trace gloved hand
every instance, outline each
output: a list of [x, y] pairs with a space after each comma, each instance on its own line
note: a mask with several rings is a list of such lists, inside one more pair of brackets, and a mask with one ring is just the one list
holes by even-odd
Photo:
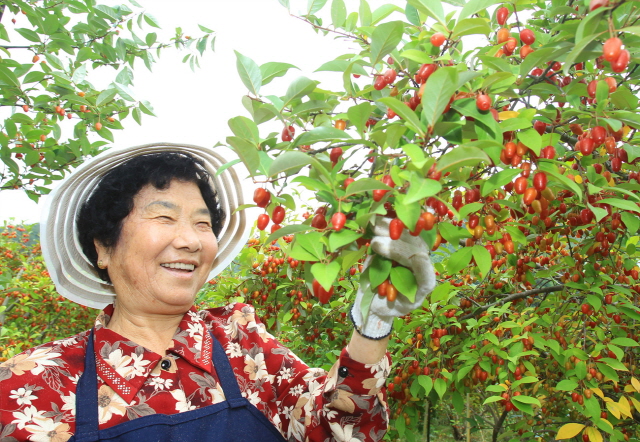
[[[350, 313], [350, 317], [358, 333], [367, 338], [377, 340], [390, 335], [394, 318], [403, 316], [415, 309], [421, 307], [427, 295], [432, 292], [436, 285], [436, 276], [430, 258], [430, 253], [427, 245], [420, 236], [411, 236], [406, 228], [399, 239], [393, 241], [389, 236], [389, 226], [390, 218], [376, 217], [374, 229], [374, 237], [371, 242], [371, 246], [374, 252], [411, 270], [417, 281], [417, 292], [413, 303], [407, 297], [399, 292], [396, 300], [391, 302], [377, 294], [375, 287], [370, 287], [367, 280], [362, 281]], [[363, 318], [361, 308], [364, 292], [368, 289], [374, 290], [374, 294], [367, 318]], [[364, 267], [367, 268], [374, 256], [370, 256], [365, 260]]]

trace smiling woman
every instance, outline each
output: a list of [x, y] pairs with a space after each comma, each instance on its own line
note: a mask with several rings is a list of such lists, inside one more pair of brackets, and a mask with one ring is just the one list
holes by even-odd
[[250, 227], [246, 212], [235, 210], [246, 203], [241, 179], [232, 166], [216, 173], [227, 160], [215, 151], [194, 146], [156, 145], [109, 151], [82, 165], [53, 192], [44, 208], [42, 234], [43, 255], [59, 293], [83, 305], [104, 308], [92, 329], [67, 339], [38, 346], [0, 364], [0, 425], [2, 436], [11, 440], [53, 441], [82, 440], [190, 441], [205, 440], [262, 441], [350, 439], [379, 440], [387, 426], [387, 411], [383, 386], [390, 369], [385, 336], [375, 341], [356, 333], [330, 372], [309, 367], [269, 334], [249, 305], [237, 303], [198, 312], [193, 303], [203, 284], [225, 267], [245, 243]]

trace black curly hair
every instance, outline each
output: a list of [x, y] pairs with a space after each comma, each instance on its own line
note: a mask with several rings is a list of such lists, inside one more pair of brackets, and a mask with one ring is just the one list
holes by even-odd
[[212, 229], [217, 238], [219, 234], [225, 218], [225, 214], [219, 203], [218, 196], [212, 185], [209, 174], [206, 170], [202, 161], [187, 153], [172, 151], [139, 155], [115, 167], [104, 175], [87, 201], [83, 203], [76, 219], [76, 223], [79, 240], [85, 255], [94, 266], [102, 279], [107, 282], [111, 282], [107, 270], [98, 268], [97, 263], [98, 257], [94, 242], [96, 240], [106, 247], [113, 247], [118, 243], [124, 219], [130, 214], [134, 206], [134, 198], [143, 187], [151, 184], [157, 189], [167, 189], [173, 180], [196, 183], [211, 215]]

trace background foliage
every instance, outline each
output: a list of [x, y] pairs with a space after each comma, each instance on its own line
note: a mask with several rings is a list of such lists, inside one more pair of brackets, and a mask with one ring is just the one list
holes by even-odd
[[94, 0], [29, 2], [17, 0], [0, 2], [0, 40], [7, 42], [0, 45], [0, 104], [3, 108], [0, 125], [0, 190], [24, 189], [35, 202], [41, 194], [46, 194], [52, 181], [61, 179], [69, 168], [107, 148], [108, 142], [114, 142], [112, 131], [123, 129], [122, 121], [131, 116], [140, 125], [144, 114], [153, 115], [152, 105], [147, 101], [134, 98], [134, 70], [136, 62], [150, 69], [163, 49], [174, 47], [187, 51], [183, 61], [197, 67], [199, 57], [214, 44], [214, 32], [200, 25], [203, 36], [193, 39], [177, 27], [174, 36], [167, 41], [160, 41], [154, 29], [160, 28], [154, 17], [144, 11], [136, 1], [113, 6], [97, 4]]

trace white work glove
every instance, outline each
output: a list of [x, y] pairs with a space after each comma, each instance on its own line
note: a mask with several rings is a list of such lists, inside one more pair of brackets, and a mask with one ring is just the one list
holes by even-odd
[[[350, 317], [358, 333], [367, 338], [377, 340], [384, 338], [391, 333], [394, 318], [402, 316], [416, 309], [421, 307], [427, 295], [433, 291], [436, 285], [436, 276], [430, 258], [430, 253], [426, 243], [420, 236], [412, 237], [406, 228], [399, 239], [393, 241], [389, 236], [389, 218], [376, 217], [374, 229], [374, 237], [371, 242], [371, 246], [374, 252], [411, 270], [417, 281], [417, 290], [414, 303], [410, 301], [407, 297], [399, 292], [396, 301], [389, 302], [386, 297], [379, 296], [375, 287], [371, 288], [374, 294], [367, 318], [362, 317], [361, 307], [364, 291], [370, 288], [369, 281], [362, 281], [350, 313]], [[370, 256], [365, 260], [364, 268], [368, 267], [374, 256]]]

